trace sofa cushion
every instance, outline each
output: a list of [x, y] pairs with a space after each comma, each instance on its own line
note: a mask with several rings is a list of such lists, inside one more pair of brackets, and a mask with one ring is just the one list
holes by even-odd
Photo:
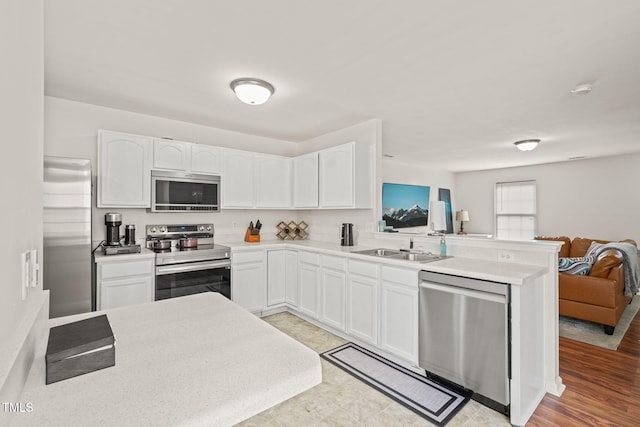
[[591, 272], [588, 274], [593, 277], [607, 278], [611, 271], [611, 269], [621, 264], [624, 260], [623, 256], [621, 252], [615, 249], [606, 249], [599, 254], [595, 262], [592, 267]]
[[616, 281], [612, 280], [587, 276], [579, 276], [561, 273], [559, 275], [559, 298], [562, 300], [569, 300], [602, 307], [612, 308], [616, 308], [616, 293], [618, 290]]
[[585, 276], [589, 274], [594, 263], [596, 259], [595, 255], [587, 257], [577, 257], [573, 258], [561, 257], [558, 260], [558, 271], [560, 272], [577, 275], [581, 275]]
[[572, 240], [570, 250], [569, 257], [582, 257], [586, 255], [589, 248], [592, 242], [597, 242], [602, 244], [609, 243], [609, 241], [577, 237]]
[[552, 237], [540, 236], [536, 236], [535, 239], [536, 240], [558, 241], [563, 242], [563, 246], [561, 248], [559, 252], [558, 257], [562, 257], [564, 258], [569, 257], [571, 242], [570, 238], [567, 236]]

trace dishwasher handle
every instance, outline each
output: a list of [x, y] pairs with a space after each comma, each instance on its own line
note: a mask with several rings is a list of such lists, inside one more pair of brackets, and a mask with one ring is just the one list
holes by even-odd
[[460, 295], [482, 300], [504, 304], [508, 303], [507, 297], [503, 295], [463, 288], [459, 287], [428, 282], [420, 282], [420, 289], [434, 290], [452, 294]]

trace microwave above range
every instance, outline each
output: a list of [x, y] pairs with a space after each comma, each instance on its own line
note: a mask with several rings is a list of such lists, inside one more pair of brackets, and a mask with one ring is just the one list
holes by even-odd
[[156, 170], [151, 170], [152, 187], [151, 196], [151, 212], [220, 212], [220, 176]]

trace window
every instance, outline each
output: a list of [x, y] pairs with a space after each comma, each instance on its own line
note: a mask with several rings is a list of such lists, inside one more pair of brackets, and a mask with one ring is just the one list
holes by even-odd
[[529, 240], [533, 239], [536, 233], [536, 181], [520, 181], [516, 182], [505, 182], [496, 184], [495, 198], [496, 206], [496, 238], [500, 239], [517, 240]]

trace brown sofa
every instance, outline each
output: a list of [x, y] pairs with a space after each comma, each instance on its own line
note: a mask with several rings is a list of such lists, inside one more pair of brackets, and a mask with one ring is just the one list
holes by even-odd
[[[622, 253], [616, 249], [607, 249], [600, 253], [587, 276], [564, 273], [559, 273], [559, 314], [562, 315], [603, 324], [605, 333], [611, 336], [627, 305], [633, 298], [624, 296], [624, 280], [623, 257]], [[560, 257], [584, 257], [592, 242], [605, 243], [611, 243], [607, 241], [575, 237], [572, 242], [566, 235], [561, 237], [536, 237], [537, 240], [547, 240], [562, 241], [563, 245], [558, 255]], [[633, 240], [624, 240], [637, 246]]]

